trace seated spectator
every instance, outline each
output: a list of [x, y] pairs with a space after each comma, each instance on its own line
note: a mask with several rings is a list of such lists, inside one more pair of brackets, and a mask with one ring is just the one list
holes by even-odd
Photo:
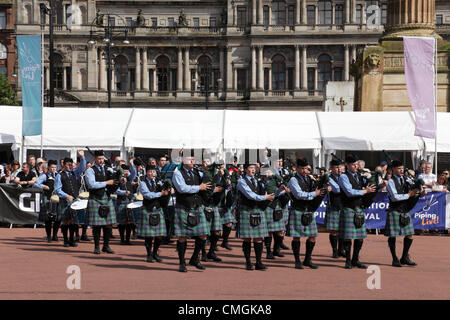
[[423, 179], [423, 180], [425, 183], [426, 191], [431, 191], [433, 184], [437, 182], [437, 178], [435, 174], [432, 173], [432, 165], [430, 162], [426, 162], [425, 165], [425, 172], [420, 173], [418, 177], [419, 178]]
[[6, 165], [8, 166], [4, 167], [4, 171], [5, 175], [0, 179], [0, 183], [12, 183], [14, 179], [12, 176], [12, 169], [10, 165]]
[[11, 174], [14, 179], [21, 170], [20, 167], [20, 162], [18, 160], [14, 160], [11, 165], [12, 172]]
[[437, 180], [437, 184], [434, 185], [432, 190], [435, 191], [448, 191], [447, 184], [447, 179], [446, 175], [442, 174], [440, 174]]

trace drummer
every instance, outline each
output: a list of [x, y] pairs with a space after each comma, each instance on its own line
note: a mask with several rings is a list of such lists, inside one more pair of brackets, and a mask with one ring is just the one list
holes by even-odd
[[[86, 167], [86, 161], [83, 150], [78, 150], [78, 155], [80, 158], [80, 165], [73, 171], [73, 159], [67, 157], [63, 161], [63, 167], [61, 173], [55, 177], [55, 193], [60, 197], [58, 212], [62, 220], [61, 229], [64, 239], [64, 247], [70, 247], [68, 246], [76, 247], [77, 245], [74, 239], [74, 236], [78, 228], [78, 221], [77, 212], [70, 207], [74, 201], [78, 198], [80, 187], [80, 177]], [[70, 229], [70, 238], [68, 238], [68, 232]]]
[[[136, 170], [130, 170], [130, 166], [125, 164], [121, 164], [121, 168], [123, 169], [123, 176], [120, 182], [119, 187], [116, 192], [117, 198], [116, 207], [118, 227], [120, 235], [120, 245], [131, 245], [130, 239], [131, 235], [132, 227], [136, 222], [134, 219], [134, 216], [131, 210], [127, 208], [127, 205], [132, 202], [134, 192], [132, 182], [135, 178]], [[124, 236], [126, 231], [126, 237]]]

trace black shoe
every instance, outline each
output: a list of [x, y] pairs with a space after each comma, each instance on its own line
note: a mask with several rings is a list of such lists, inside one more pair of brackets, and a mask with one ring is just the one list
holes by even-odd
[[339, 258], [340, 255], [339, 254], [337, 250], [333, 250], [332, 258]]
[[346, 260], [345, 267], [345, 269], [352, 269], [352, 264], [350, 260]]
[[153, 258], [156, 262], [161, 263], [163, 261], [157, 254], [153, 254]]
[[202, 262], [207, 262], [208, 260], [207, 256], [202, 254], [201, 259]]
[[49, 243], [52, 242], [52, 239], [49, 235], [47, 238], [47, 242]]
[[70, 246], [73, 247], [77, 247], [78, 245], [76, 241], [74, 241], [70, 243]]
[[351, 264], [352, 266], [362, 269], [367, 269], [367, 266], [363, 264], [359, 261], [352, 261]]
[[55, 235], [51, 238], [52, 241], [56, 241], [57, 242], [58, 241], [58, 237], [59, 236]]
[[191, 261], [190, 260], [189, 265], [194, 266], [198, 269], [203, 270], [207, 269], [198, 261]]
[[65, 247], [69, 247], [70, 245], [70, 243], [68, 242], [64, 242], [63, 246]]
[[218, 257], [215, 253], [210, 254], [209, 252], [207, 255], [207, 259], [213, 260], [215, 262], [221, 262], [222, 260], [222, 259]]
[[400, 260], [397, 259], [393, 260], [392, 265], [394, 267], [402, 267], [402, 264], [398, 261]]
[[77, 235], [75, 239], [75, 242], [79, 242], [80, 241], [80, 237]]
[[339, 257], [346, 257], [345, 252], [344, 250], [340, 250], [340, 252], [338, 249], [338, 253]]
[[133, 234], [131, 237], [132, 240], [136, 240], [137, 238], [136, 234]]
[[132, 245], [131, 241], [129, 240], [127, 241], [125, 241], [124, 244], [127, 245]]
[[95, 247], [94, 252], [92, 253], [96, 254], [100, 254], [100, 250], [99, 247]]
[[246, 270], [250, 270], [248, 271], [254, 270], [254, 268], [251, 262], [247, 262], [246, 265]]
[[232, 249], [228, 242], [222, 242], [221, 247], [222, 247], [228, 250], [232, 250]]
[[83, 234], [80, 239], [82, 241], [90, 241], [90, 240], [86, 234]]
[[279, 245], [281, 249], [285, 250], [289, 250], [289, 246], [288, 248], [283, 242], [280, 242], [280, 245]]
[[179, 267], [179, 272], [186, 272], [188, 271], [185, 264], [180, 264]]
[[146, 262], [152, 263], [153, 262], [153, 258], [152, 255], [147, 255]]
[[304, 268], [301, 262], [296, 262], [295, 264], [295, 268], [298, 269], [304, 269]]
[[403, 265], [415, 266], [418, 264], [410, 260], [409, 256], [405, 257], [407, 258], [401, 258], [400, 263]]
[[280, 252], [282, 251], [275, 251], [274, 249], [273, 254], [273, 256], [282, 257], [286, 256], [282, 253]]
[[267, 252], [266, 260], [267, 259], [275, 259], [274, 254], [271, 252]]
[[126, 242], [122, 240], [120, 240], [120, 245], [126, 245]]
[[311, 268], [312, 269], [318, 269], [318, 266], [314, 264], [313, 264], [311, 260], [307, 260], [309, 261], [304, 261], [303, 264], [305, 266], [307, 266]]
[[219, 251], [219, 249], [217, 245], [215, 245], [213, 249], [213, 251]]
[[261, 262], [257, 262], [255, 265], [255, 270], [265, 270], [268, 268]]
[[105, 245], [102, 249], [102, 253], [103, 252], [111, 254], [114, 254], [115, 253], [109, 246], [105, 247]]

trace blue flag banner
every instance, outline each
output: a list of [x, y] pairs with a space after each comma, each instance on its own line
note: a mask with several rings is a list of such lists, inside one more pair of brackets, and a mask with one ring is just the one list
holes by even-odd
[[[416, 205], [410, 212], [411, 217], [415, 230], [421, 229], [423, 230], [432, 229], [438, 229], [443, 230], [446, 226], [446, 192], [432, 192], [420, 198]], [[379, 192], [376, 197], [370, 208], [365, 210], [366, 222], [366, 229], [384, 229], [386, 221], [389, 204], [388, 194], [385, 192]], [[318, 210], [315, 212], [316, 222], [319, 225], [324, 225], [324, 221], [326, 209], [326, 203], [327, 199], [325, 198]]]
[[17, 40], [19, 60], [19, 70], [22, 94], [22, 135], [25, 136], [41, 135], [42, 131], [42, 95], [41, 44], [41, 36], [17, 36]]

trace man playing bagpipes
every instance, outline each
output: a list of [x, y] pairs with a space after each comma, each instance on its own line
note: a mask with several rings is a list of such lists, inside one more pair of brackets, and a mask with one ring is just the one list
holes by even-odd
[[135, 178], [136, 170], [130, 171], [130, 166], [125, 164], [121, 164], [121, 168], [123, 171], [123, 176], [119, 184], [119, 187], [115, 193], [117, 195], [117, 199], [115, 208], [117, 215], [117, 222], [119, 223], [118, 227], [120, 236], [120, 245], [131, 245], [130, 239], [131, 237], [132, 227], [136, 222], [134, 216], [132, 212], [127, 206], [132, 202], [134, 195], [132, 182]]

